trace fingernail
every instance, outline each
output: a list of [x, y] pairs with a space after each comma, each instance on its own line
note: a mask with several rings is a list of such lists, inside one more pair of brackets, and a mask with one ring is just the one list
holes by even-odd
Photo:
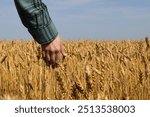
[[65, 56], [67, 56], [67, 53], [62, 54]]

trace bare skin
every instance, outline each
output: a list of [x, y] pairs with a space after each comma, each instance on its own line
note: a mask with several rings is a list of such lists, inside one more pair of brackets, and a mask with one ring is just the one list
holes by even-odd
[[43, 58], [46, 62], [50, 62], [51, 64], [55, 64], [59, 62], [60, 58], [60, 54], [62, 54], [63, 58], [66, 57], [67, 54], [65, 52], [63, 42], [60, 36], [58, 35], [51, 43], [42, 45], [41, 44], [42, 48], [42, 52]]

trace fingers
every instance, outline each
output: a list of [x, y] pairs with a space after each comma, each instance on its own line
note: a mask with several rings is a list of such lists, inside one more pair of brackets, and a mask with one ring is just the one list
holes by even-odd
[[56, 52], [55, 55], [55, 62], [58, 63], [60, 59], [60, 52]]
[[62, 54], [64, 59], [67, 55], [67, 53], [65, 51], [63, 43], [63, 41], [60, 46], [61, 50], [60, 51]]
[[46, 58], [44, 58], [48, 61], [52, 60], [51, 59], [50, 55], [48, 51], [46, 51]]
[[42, 55], [43, 59], [47, 62], [49, 62], [53, 64], [54, 63], [58, 63], [60, 59], [60, 52], [59, 51], [53, 52], [46, 51], [42, 51]]
[[48, 60], [52, 63], [55, 63], [55, 53], [54, 52], [50, 52], [49, 54], [50, 56], [50, 60]]
[[42, 56], [44, 60], [46, 57], [45, 51], [42, 50]]

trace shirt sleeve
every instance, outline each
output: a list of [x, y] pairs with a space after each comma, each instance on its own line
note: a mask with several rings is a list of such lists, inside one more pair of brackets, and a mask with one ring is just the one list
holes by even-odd
[[51, 42], [55, 39], [58, 34], [58, 32], [51, 19], [48, 12], [46, 5], [40, 0], [14, 0], [15, 2], [16, 7], [20, 17], [23, 24], [28, 30], [29, 32], [33, 37], [39, 44], [47, 44]]

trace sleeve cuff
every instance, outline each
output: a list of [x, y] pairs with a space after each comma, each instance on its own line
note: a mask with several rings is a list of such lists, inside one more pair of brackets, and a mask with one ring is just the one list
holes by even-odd
[[56, 37], [58, 34], [58, 32], [52, 21], [49, 23], [50, 24], [41, 27], [32, 29], [28, 29], [28, 30], [36, 41], [40, 44], [43, 44], [41, 45], [51, 43]]

